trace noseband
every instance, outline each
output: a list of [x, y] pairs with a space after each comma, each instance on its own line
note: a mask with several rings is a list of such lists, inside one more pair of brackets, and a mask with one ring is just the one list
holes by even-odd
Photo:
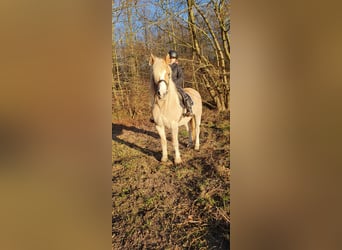
[[[168, 88], [168, 82], [162, 79], [158, 81], [155, 86], [155, 91], [156, 93], [158, 89], [161, 82], [164, 82]], [[166, 91], [166, 95], [167, 93], [169, 91]]]
[[157, 82], [157, 86], [159, 86], [161, 82], [165, 82], [165, 83], [168, 87], [168, 83], [164, 80], [162, 79]]

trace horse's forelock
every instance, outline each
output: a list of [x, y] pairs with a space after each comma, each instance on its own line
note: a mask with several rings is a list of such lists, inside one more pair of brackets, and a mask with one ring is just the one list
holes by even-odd
[[[153, 74], [154, 78], [159, 78], [164, 72], [164, 78], [166, 78], [165, 74], [166, 76], [169, 72], [170, 74], [170, 68], [169, 66], [164, 59], [163, 59], [156, 57], [153, 66]], [[159, 79], [155, 79], [156, 81], [161, 80]]]

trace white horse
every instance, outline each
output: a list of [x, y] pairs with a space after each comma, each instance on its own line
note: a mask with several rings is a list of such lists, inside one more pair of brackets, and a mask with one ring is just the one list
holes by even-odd
[[180, 103], [180, 99], [175, 85], [171, 77], [172, 73], [169, 65], [170, 59], [168, 54], [165, 59], [159, 58], [151, 54], [149, 65], [152, 66], [151, 85], [152, 107], [152, 112], [156, 127], [161, 139], [162, 151], [162, 156], [161, 161], [165, 163], [168, 159], [167, 148], [167, 143], [165, 131], [165, 127], [166, 127], [172, 130], [172, 140], [175, 153], [174, 161], [176, 165], [182, 162], [179, 150], [178, 135], [178, 127], [184, 125], [189, 133], [189, 145], [190, 147], [195, 139], [195, 150], [199, 150], [200, 143], [199, 141], [200, 127], [202, 111], [202, 100], [200, 94], [195, 90], [191, 88], [184, 88], [184, 91], [189, 94], [194, 104], [192, 108], [193, 116], [189, 117], [183, 116], [184, 110]]

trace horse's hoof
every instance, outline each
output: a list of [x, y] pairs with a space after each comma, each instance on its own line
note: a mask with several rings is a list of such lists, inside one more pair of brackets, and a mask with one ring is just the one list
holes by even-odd
[[175, 159], [174, 163], [176, 164], [174, 165], [182, 164], [182, 161], [180, 157], [179, 159]]
[[199, 146], [195, 146], [195, 150], [198, 151], [199, 151]]
[[161, 160], [161, 162], [167, 162], [168, 160], [168, 158], [166, 156], [164, 159], [164, 156]]

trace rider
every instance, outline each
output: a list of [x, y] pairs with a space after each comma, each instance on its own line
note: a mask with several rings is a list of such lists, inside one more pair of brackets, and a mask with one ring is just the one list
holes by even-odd
[[178, 91], [182, 97], [184, 105], [187, 110], [187, 112], [183, 115], [188, 116], [189, 116], [193, 115], [192, 111], [192, 107], [193, 103], [189, 96], [185, 93], [182, 87], [183, 79], [183, 72], [181, 68], [178, 64], [177, 58], [178, 58], [177, 52], [173, 50], [169, 51], [170, 62], [170, 66], [172, 70], [172, 79], [175, 84]]

